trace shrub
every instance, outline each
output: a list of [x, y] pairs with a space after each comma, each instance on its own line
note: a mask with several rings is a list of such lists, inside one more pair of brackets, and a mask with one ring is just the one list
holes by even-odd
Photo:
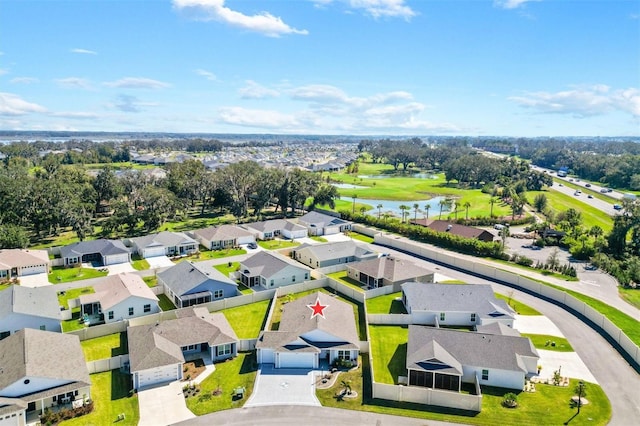
[[509, 392], [504, 395], [502, 401], [502, 405], [507, 408], [516, 408], [518, 404], [517, 401], [517, 396], [514, 392]]

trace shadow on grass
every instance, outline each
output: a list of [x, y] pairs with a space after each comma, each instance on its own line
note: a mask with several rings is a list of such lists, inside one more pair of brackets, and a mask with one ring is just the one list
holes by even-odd
[[247, 353], [243, 360], [242, 364], [240, 368], [239, 374], [246, 374], [257, 371], [258, 367], [255, 352], [252, 351], [251, 353]]
[[403, 303], [401, 300], [393, 300], [390, 306], [389, 313], [392, 314], [407, 314], [407, 312]]
[[132, 380], [130, 375], [125, 373], [120, 372], [120, 370], [112, 370], [111, 381], [111, 400], [116, 400], [129, 397], [129, 393], [132, 388]]
[[119, 346], [111, 349], [111, 356], [113, 357], [126, 354], [128, 353], [128, 341], [126, 332], [123, 332], [119, 333]]
[[387, 367], [395, 383], [397, 384], [398, 376], [403, 376], [407, 374], [406, 365], [407, 347], [407, 343], [404, 343], [397, 346], [396, 350], [391, 358]]

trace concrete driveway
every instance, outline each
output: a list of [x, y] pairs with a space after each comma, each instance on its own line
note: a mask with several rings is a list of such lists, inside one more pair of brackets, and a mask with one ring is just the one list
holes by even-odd
[[279, 405], [298, 405], [319, 406], [321, 405], [315, 395], [314, 371], [306, 369], [275, 369], [271, 366], [263, 366], [258, 372], [255, 381], [253, 392], [244, 407], [249, 407]]
[[120, 264], [116, 264], [110, 265], [106, 267], [108, 270], [108, 275], [116, 275], [125, 272], [134, 272], [136, 271], [130, 263], [122, 263]]
[[557, 326], [550, 320], [546, 317], [541, 315], [529, 316], [531, 315], [515, 315], [515, 319], [513, 328], [524, 334], [534, 334], [555, 336], [560, 337], [564, 337], [564, 336]]
[[576, 352], [562, 352], [538, 349], [540, 357], [538, 364], [543, 367], [538, 377], [552, 379], [554, 371], [559, 369], [562, 377], [569, 377], [575, 379], [579, 379], [593, 383], [598, 383], [594, 376]]
[[186, 406], [185, 399], [182, 390], [183, 383], [178, 381], [167, 384], [143, 390], [138, 393], [140, 418], [138, 426], [155, 426], [172, 424], [196, 417]]
[[166, 256], [155, 256], [157, 257], [146, 258], [147, 262], [149, 263], [150, 269], [168, 267], [174, 266], [175, 264]]
[[48, 280], [48, 273], [40, 273], [26, 276], [19, 277], [20, 285], [27, 287], [38, 287], [52, 285]]

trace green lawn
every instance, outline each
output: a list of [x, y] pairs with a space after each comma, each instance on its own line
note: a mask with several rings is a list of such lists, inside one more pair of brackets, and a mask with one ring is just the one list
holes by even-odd
[[265, 249], [270, 250], [275, 250], [299, 246], [301, 243], [293, 241], [277, 240], [269, 240], [267, 241], [258, 241], [258, 245]]
[[639, 309], [640, 309], [640, 288], [628, 288], [618, 287], [620, 296], [627, 302], [632, 305]]
[[573, 348], [572, 348], [567, 339], [560, 337], [547, 335], [527, 334], [522, 334], [523, 337], [529, 337], [532, 342], [537, 349], [547, 350], [561, 352], [574, 352]]
[[87, 362], [96, 360], [109, 358], [120, 355], [127, 354], [128, 352], [127, 336], [125, 332], [122, 332], [91, 339], [81, 341], [81, 345]]
[[213, 267], [223, 274], [228, 277], [229, 273], [237, 271], [239, 269], [240, 263], [238, 262], [228, 262], [230, 263], [225, 263], [217, 265]]
[[565, 275], [552, 271], [534, 268], [504, 260], [495, 258], [485, 257], [487, 258], [483, 258], [492, 262], [499, 263], [512, 267], [547, 277], [551, 277], [561, 279], [566, 281], [575, 282], [579, 281], [578, 278]]
[[360, 292], [366, 291], [362, 288], [362, 284], [355, 280], [347, 276], [347, 270], [333, 273], [327, 274], [327, 277], [331, 278], [343, 284]]
[[150, 266], [147, 260], [143, 258], [142, 258], [138, 255], [132, 255], [132, 259], [131, 263], [134, 269], [137, 270], [147, 270], [151, 267]]
[[[129, 392], [132, 388], [131, 377], [129, 374], [121, 373], [118, 369], [106, 372], [100, 373], [90, 375], [92, 385], [91, 390], [91, 397], [94, 402], [94, 409], [92, 413], [59, 423], [64, 426], [84, 426], [86, 425], [97, 426], [117, 424], [126, 425], [136, 425], [139, 419], [138, 395], [129, 396]], [[118, 414], [125, 413], [126, 420], [117, 422]]]
[[181, 259], [182, 260], [198, 261], [203, 260], [217, 259], [234, 256], [245, 254], [247, 253], [246, 250], [238, 248], [229, 248], [231, 249], [211, 250], [204, 250], [199, 252], [195, 254]]
[[437, 282], [440, 284], [467, 284], [467, 282], [460, 280], [454, 279], [450, 279], [452, 280], [445, 280]]
[[80, 308], [78, 307], [72, 309], [72, 318], [69, 320], [65, 320], [61, 321], [62, 332], [68, 332], [77, 330], [82, 329], [87, 325], [79, 321], [80, 315]]
[[406, 367], [406, 356], [408, 337], [408, 327], [379, 325], [369, 325], [370, 344], [370, 348], [374, 364], [373, 366], [375, 381], [379, 383], [393, 384], [397, 384], [398, 376], [406, 376], [407, 372]]
[[158, 285], [158, 279], [156, 275], [154, 275], [152, 276], [143, 277], [143, 281], [147, 284], [148, 287], [152, 288]]
[[[518, 397], [519, 406], [514, 409], [504, 408], [501, 404], [504, 394], [512, 391], [504, 388], [482, 387], [483, 397], [482, 413], [478, 413], [419, 404], [404, 403], [371, 398], [369, 373], [370, 369], [368, 357], [364, 357], [361, 364], [362, 368], [345, 374], [341, 372], [335, 385], [331, 389], [315, 391], [318, 398], [323, 406], [385, 414], [446, 422], [484, 426], [505, 425], [533, 426], [546, 425], [561, 425], [571, 419], [578, 411], [569, 404], [570, 397], [574, 394], [573, 389], [576, 382], [572, 380], [569, 387], [558, 387], [550, 385], [536, 384], [536, 392], [530, 393], [515, 391]], [[581, 413], [568, 424], [572, 425], [606, 425], [611, 417], [611, 406], [605, 394], [597, 384], [585, 383], [586, 397], [591, 403], [581, 407]], [[358, 398], [340, 400], [334, 396], [342, 389], [341, 380], [349, 380], [353, 391], [358, 392]]]
[[54, 267], [48, 277], [50, 283], [56, 284], [75, 281], [92, 278], [102, 277], [106, 276], [108, 272], [102, 272], [97, 269], [78, 267], [72, 268]]
[[402, 292], [398, 292], [365, 300], [366, 301], [367, 313], [372, 314], [405, 314], [407, 313], [401, 299]]
[[240, 339], [246, 339], [257, 338], [261, 330], [264, 328], [267, 314], [271, 300], [266, 300], [232, 308], [222, 310], [221, 313], [223, 313]]
[[310, 238], [315, 241], [322, 243], [325, 243], [329, 241], [325, 238], [320, 236], [311, 236]]
[[495, 297], [503, 300], [520, 315], [542, 315], [541, 313], [527, 305], [514, 299], [511, 297], [503, 295], [498, 293], [494, 293]]
[[176, 307], [172, 301], [164, 294], [159, 294], [158, 296], [159, 302], [159, 306], [162, 311], [167, 311], [174, 310], [177, 308]]
[[[63, 246], [78, 242], [80, 241], [75, 231], [64, 231], [55, 236], [51, 236], [43, 239], [38, 240], [38, 244], [29, 247], [35, 249], [44, 249], [52, 247]], [[95, 237], [88, 236], [87, 240], [95, 239]]]
[[69, 309], [68, 301], [77, 298], [82, 295], [87, 294], [91, 294], [95, 293], [94, 287], [84, 287], [82, 288], [72, 289], [62, 292], [58, 292], [57, 296], [58, 296], [59, 305], [64, 307], [65, 309]]
[[[191, 397], [186, 400], [187, 406], [193, 413], [199, 416], [213, 412], [229, 409], [242, 407], [252, 393], [257, 369], [257, 365], [254, 352], [248, 353], [239, 353], [235, 359], [228, 361], [215, 364], [216, 370], [201, 383], [201, 389], [200, 394], [196, 397]], [[246, 391], [244, 399], [234, 400], [232, 396], [233, 390], [237, 387], [244, 387]], [[214, 395], [214, 391], [220, 389], [219, 395]]]
[[368, 243], [372, 243], [374, 242], [374, 238], [366, 235], [355, 232], [351, 232], [348, 234], [350, 238]]
[[600, 226], [604, 231], [606, 235], [612, 228], [613, 224], [611, 217], [607, 214], [589, 204], [588, 198], [584, 195], [577, 197], [564, 194], [554, 190], [545, 190], [543, 191], [531, 191], [527, 192], [527, 197], [531, 203], [537, 194], [545, 194], [547, 198], [549, 207], [556, 212], [565, 211], [572, 208], [582, 213], [582, 225], [588, 229], [596, 225]]

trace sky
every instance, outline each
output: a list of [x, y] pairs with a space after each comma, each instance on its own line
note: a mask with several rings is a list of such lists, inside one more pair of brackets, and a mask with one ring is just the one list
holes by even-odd
[[74, 131], [384, 135], [557, 136], [640, 136], [640, 2], [634, 0], [121, 0], [1, 0], [0, 5], [0, 130], [59, 130]]

